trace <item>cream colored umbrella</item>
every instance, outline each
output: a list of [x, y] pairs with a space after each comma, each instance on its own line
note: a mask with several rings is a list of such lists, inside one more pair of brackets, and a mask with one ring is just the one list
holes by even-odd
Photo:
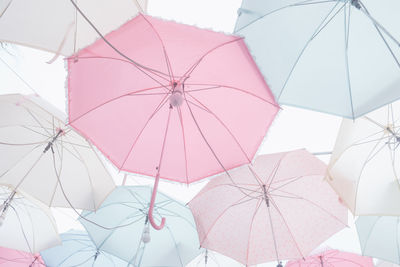
[[56, 224], [50, 212], [49, 208], [36, 200], [21, 192], [13, 190], [5, 186], [0, 186], [0, 247], [4, 247], [33, 253], [37, 253], [42, 250], [60, 244], [61, 240], [58, 234]]
[[89, 210], [95, 210], [115, 187], [113, 180], [102, 161], [93, 149], [92, 145], [77, 133], [64, 124], [66, 116], [36, 96], [24, 96], [17, 94], [13, 95], [0, 95], [0, 184], [7, 185], [12, 188], [19, 189], [27, 193], [48, 206], [59, 207], [70, 207]]
[[147, 0], [120, 0], [116, 1], [108, 0], [37, 0], [33, 1], [19, 0], [5, 0], [0, 2], [0, 41], [13, 43], [27, 46], [67, 56], [92, 43], [100, 37], [92, 27], [79, 13], [71, 2], [74, 1], [89, 19], [102, 34], [106, 34], [116, 29], [130, 19], [137, 15], [138, 12], [145, 12], [147, 5]]
[[328, 175], [327, 180], [340, 196], [343, 201], [355, 215], [400, 215], [400, 186], [399, 182], [400, 166], [400, 103], [396, 102], [388, 106], [383, 107], [355, 120], [344, 119], [342, 123], [328, 168]]

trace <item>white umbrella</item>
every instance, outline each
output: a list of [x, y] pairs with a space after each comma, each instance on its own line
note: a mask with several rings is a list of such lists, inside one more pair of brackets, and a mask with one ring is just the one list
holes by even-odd
[[400, 160], [400, 101], [385, 107], [379, 109], [353, 121], [353, 120], [344, 119], [342, 123], [328, 168], [328, 181], [337, 192], [344, 202], [355, 215], [400, 215], [400, 185], [399, 180]]
[[112, 178], [91, 145], [82, 137], [64, 124], [65, 116], [37, 96], [27, 97], [16, 95], [0, 95], [0, 153], [1, 157], [0, 166], [0, 183], [22, 190], [49, 206], [58, 207], [71, 207], [92, 210], [97, 209], [115, 186]]
[[60, 244], [61, 242], [60, 238], [58, 234], [55, 222], [48, 208], [39, 202], [19, 192], [16, 192], [4, 186], [0, 186], [0, 247], [4, 247], [28, 252], [32, 253], [36, 253], [44, 249]]
[[33, 1], [19, 0], [5, 0], [0, 2], [0, 41], [15, 43], [52, 52], [63, 55], [68, 56], [80, 49], [94, 42], [99, 36], [92, 27], [76, 10], [71, 1], [74, 1], [95, 26], [104, 34], [114, 30], [133, 17], [139, 12], [144, 12], [147, 7], [147, 0], [120, 0], [116, 1], [104, 0], [37, 0]]

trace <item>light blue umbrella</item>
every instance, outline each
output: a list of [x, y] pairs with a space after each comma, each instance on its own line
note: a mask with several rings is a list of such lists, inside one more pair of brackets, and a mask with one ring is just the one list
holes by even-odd
[[118, 258], [98, 249], [86, 232], [75, 230], [71, 230], [62, 234], [61, 233], [62, 245], [61, 245], [42, 251], [41, 256], [47, 267], [112, 267], [126, 267], [128, 263]]
[[[89, 211], [85, 211], [81, 214], [85, 219], [79, 219], [84, 226], [98, 248], [122, 259], [134, 266], [184, 266], [199, 254], [201, 253], [198, 237], [193, 217], [189, 209], [184, 205], [162, 194], [158, 195], [154, 210], [155, 219], [159, 223], [162, 217], [167, 218], [165, 227], [161, 230], [157, 231], [150, 227], [147, 218], [150, 197], [152, 192], [152, 188], [145, 186], [133, 186], [129, 187], [119, 187], [105, 200], [100, 208], [95, 212]], [[86, 220], [94, 222], [94, 224]]]
[[398, 18], [400, 11], [400, 1], [393, 0], [269, 0], [244, 0], [240, 9], [235, 31], [238, 35], [243, 35], [255, 59], [279, 103], [305, 108], [350, 118], [355, 118], [400, 98], [400, 22]]
[[356, 225], [359, 237], [362, 253], [364, 255], [377, 258], [395, 263], [400, 265], [400, 217], [394, 216], [361, 216], [356, 220]]

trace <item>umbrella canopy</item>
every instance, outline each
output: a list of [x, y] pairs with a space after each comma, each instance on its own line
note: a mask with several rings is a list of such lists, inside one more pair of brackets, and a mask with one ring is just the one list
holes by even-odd
[[82, 9], [93, 24], [104, 34], [114, 30], [138, 13], [146, 10], [147, 0], [121, 0], [117, 1], [99, 0], [60, 0], [56, 1], [48, 0], [29, 1], [19, 0], [8, 0], [0, 2], [0, 41], [19, 44], [52, 52], [67, 56], [71, 55], [80, 49], [94, 42], [99, 36], [92, 27], [76, 10], [72, 2], [73, 1]]
[[69, 267], [76, 266], [83, 267], [127, 267], [128, 263], [116, 257], [115, 257], [100, 249], [94, 244], [92, 240], [85, 231], [71, 230], [60, 235], [62, 240], [62, 245], [57, 246], [43, 251], [40, 253], [44, 262], [47, 267]]
[[377, 262], [375, 266], [378, 267], [398, 267], [399, 265], [394, 263], [383, 261], [381, 261], [381, 260]]
[[325, 267], [323, 266], [330, 267], [372, 267], [374, 266], [372, 258], [361, 256], [353, 253], [345, 252], [337, 250], [329, 250], [320, 254], [312, 255], [304, 259], [300, 259], [295, 261], [291, 261], [286, 264], [285, 267]]
[[33, 254], [21, 251], [6, 248], [0, 247], [0, 265], [2, 266], [13, 267], [46, 267], [42, 259], [39, 254]]
[[400, 98], [400, 31], [398, 17], [400, 10], [400, 2], [395, 0], [387, 0], [383, 5], [381, 1], [367, 0], [342, 0], [338, 1], [302, 0], [245, 0], [242, 4], [236, 26], [235, 32], [246, 37], [246, 42], [254, 55], [262, 73], [267, 77], [271, 89], [279, 103], [295, 106], [351, 118], [355, 118]]
[[294, 259], [305, 257], [316, 247], [332, 235], [347, 226], [347, 209], [339, 203], [337, 195], [323, 179], [326, 169], [325, 164], [305, 150], [294, 150], [296, 151], [258, 156], [252, 165], [245, 165], [229, 172], [232, 178], [225, 174], [217, 177], [207, 184], [189, 204], [195, 218], [201, 246], [229, 256], [246, 265], [254, 265], [273, 260]]
[[328, 168], [328, 181], [335, 190], [340, 196], [343, 201], [355, 215], [400, 215], [400, 186], [399, 182], [400, 158], [399, 152], [400, 138], [400, 101], [383, 108], [379, 109], [353, 121], [353, 120], [344, 119], [341, 126], [331, 158]]
[[400, 265], [399, 231], [400, 223], [400, 217], [394, 216], [361, 216], [357, 219], [356, 223], [361, 249], [363, 255], [369, 256], [392, 262]]
[[[149, 206], [148, 200], [151, 194], [151, 188], [146, 186], [133, 186], [131, 187], [119, 187], [106, 199], [101, 207], [95, 212], [83, 212], [80, 221], [84, 226], [97, 247], [128, 262], [134, 266], [184, 266], [194, 258], [201, 253], [193, 217], [189, 209], [182, 204], [162, 194], [159, 195], [155, 204], [155, 221], [160, 222], [163, 215], [168, 219], [164, 229], [159, 231], [155, 231], [149, 228], [149, 223], [147, 217]], [[87, 221], [85, 219], [93, 221], [97, 224], [111, 229], [112, 230], [105, 229]]]
[[[153, 191], [156, 191], [159, 177], [183, 183], [190, 183], [220, 172], [251, 162], [270, 125], [279, 109], [268, 87], [248, 51], [242, 37], [223, 34], [158, 19], [140, 14], [120, 28], [68, 59], [68, 105], [70, 125], [90, 140], [121, 170], [157, 177]], [[153, 226], [157, 228], [152, 219], [152, 208], [149, 218]]]
[[5, 184], [23, 191], [34, 197], [49, 206], [68, 207], [91, 209], [96, 209], [115, 187], [113, 180], [100, 159], [89, 143], [65, 124], [65, 116], [40, 98], [35, 96], [26, 96], [16, 95], [0, 95], [0, 154], [2, 159], [0, 163], [0, 184]]
[[[0, 186], [0, 247], [3, 247], [31, 253], [37, 253], [41, 250], [60, 244], [60, 240], [55, 222], [48, 208], [39, 202], [25, 194], [11, 190], [5, 186]], [[4, 257], [5, 250], [0, 249], [0, 263], [2, 258], [10, 259], [14, 257], [10, 253], [10, 258]], [[26, 257], [31, 258], [24, 254]]]

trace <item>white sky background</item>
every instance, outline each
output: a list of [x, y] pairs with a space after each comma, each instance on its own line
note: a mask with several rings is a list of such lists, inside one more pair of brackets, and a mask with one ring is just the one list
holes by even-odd
[[[305, 148], [312, 152], [331, 151], [333, 147], [341, 119], [330, 115], [284, 106], [268, 133], [267, 137], [260, 150], [261, 154]], [[1, 59], [5, 61], [28, 83], [44, 98], [62, 110], [65, 110], [65, 90], [64, 85], [66, 74], [62, 57], [51, 65], [44, 63], [52, 58], [52, 54], [12, 45], [6, 47], [7, 52], [2, 50], [0, 54]], [[195, 25], [204, 28], [210, 28], [217, 31], [232, 32], [236, 20], [237, 10], [241, 5], [241, 0], [149, 0], [148, 14], [183, 23]], [[342, 231], [321, 245], [352, 252], [361, 253], [352, 217], [349, 213], [349, 228]], [[0, 93], [33, 93], [30, 89], [0, 60]], [[178, 199], [187, 203], [207, 182], [199, 182], [190, 186], [161, 182], [159, 190]], [[75, 219], [75, 215], [69, 209], [53, 209], [60, 232], [64, 232], [71, 228], [82, 228]], [[210, 258], [208, 266], [242, 266], [221, 256], [217, 256], [218, 265], [216, 265]], [[127, 184], [152, 184], [153, 180], [136, 177], [131, 177]], [[110, 166], [110, 170], [114, 175], [117, 184], [121, 184], [123, 176]], [[204, 259], [196, 259], [188, 266], [203, 266]], [[263, 267], [276, 266], [276, 261], [268, 264], [258, 265]], [[327, 162], [330, 158], [324, 155], [321, 159]]]

